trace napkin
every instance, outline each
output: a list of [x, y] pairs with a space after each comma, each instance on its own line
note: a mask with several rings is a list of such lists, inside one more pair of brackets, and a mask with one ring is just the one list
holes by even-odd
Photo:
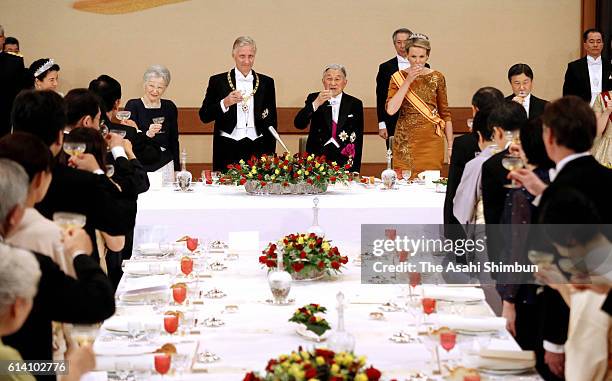
[[465, 302], [484, 301], [485, 297], [482, 289], [474, 287], [430, 287], [424, 286], [424, 294], [426, 297], [453, 302]]
[[455, 315], [436, 314], [439, 326], [446, 326], [452, 329], [479, 332], [483, 332], [496, 331], [505, 329], [507, 319], [499, 317], [466, 317]]
[[136, 275], [143, 275], [174, 274], [178, 273], [178, 267], [176, 262], [170, 262], [166, 261], [162, 262], [156, 261], [126, 261], [123, 269], [124, 273]]
[[488, 370], [516, 370], [529, 369], [535, 367], [535, 356], [533, 351], [515, 351], [493, 350], [482, 350], [479, 357], [474, 358], [476, 368]]
[[159, 243], [155, 242], [150, 242], [152, 243], [142, 243], [138, 245], [137, 250], [140, 254], [146, 255], [149, 254], [149, 255], [154, 254], [161, 254], [159, 247]]
[[97, 357], [98, 356], [131, 356], [151, 354], [159, 347], [158, 345], [144, 344], [140, 343], [136, 344], [126, 341], [106, 341], [96, 340], [93, 349]]
[[114, 316], [108, 319], [103, 323], [102, 328], [110, 331], [121, 332], [128, 332], [128, 323], [134, 321], [138, 321], [142, 322], [142, 328], [144, 331], [145, 327], [151, 327], [155, 326], [161, 330], [162, 326], [163, 318], [159, 315], [152, 315], [146, 316], [134, 314], [133, 315], [119, 316]]
[[125, 286], [121, 288], [121, 292], [130, 294], [147, 292], [160, 291], [168, 289], [170, 285], [170, 275], [151, 275], [153, 276], [141, 277], [143, 278], [130, 279], [130, 282], [126, 282]]
[[122, 356], [119, 357], [111, 356], [96, 356], [96, 370], [105, 371], [112, 371], [116, 370], [117, 366], [123, 367], [123, 364], [129, 364], [129, 367], [133, 370], [152, 370], [154, 365], [154, 354], [148, 354], [144, 355]]

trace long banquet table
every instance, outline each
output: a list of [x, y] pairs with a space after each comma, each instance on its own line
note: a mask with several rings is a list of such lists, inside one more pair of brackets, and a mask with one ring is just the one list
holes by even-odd
[[[368, 285], [360, 283], [360, 267], [353, 261], [360, 253], [359, 241], [361, 224], [441, 223], [444, 196], [423, 185], [409, 185], [390, 192], [354, 185], [349, 189], [332, 189], [326, 194], [317, 196], [320, 201], [319, 223], [349, 261], [341, 274], [318, 281], [294, 282], [289, 296], [296, 301], [288, 306], [269, 305], [265, 300], [271, 298], [265, 271], [258, 262], [259, 251], [242, 252], [238, 260], [226, 262], [228, 269], [219, 272], [204, 270], [207, 276], [189, 280], [193, 299], [203, 303], [193, 303], [188, 307], [164, 306], [156, 310], [147, 305], [134, 305], [125, 302], [122, 296], [125, 291], [150, 278], [125, 273], [117, 291], [118, 313], [104, 324], [95, 346], [99, 372], [91, 374], [91, 379], [105, 379], [106, 371], [124, 368], [147, 370], [153, 373], [137, 373], [138, 379], [156, 378], [150, 348], [138, 354], [140, 343], [132, 344], [124, 337], [115, 337], [105, 328], [118, 319], [129, 319], [152, 323], [163, 333], [163, 311], [188, 309], [200, 322], [214, 316], [225, 321], [221, 327], [207, 327], [201, 324], [182, 335], [158, 334], [153, 340], [156, 347], [167, 342], [178, 343], [179, 353], [186, 351], [193, 366], [187, 373], [170, 375], [169, 379], [203, 380], [241, 380], [248, 370], [263, 370], [269, 359], [291, 352], [301, 346], [311, 349], [316, 343], [297, 334], [295, 324], [287, 322], [297, 307], [310, 303], [318, 303], [328, 308], [326, 317], [334, 328], [337, 322], [336, 295], [340, 290], [346, 295], [345, 328], [356, 337], [355, 354], [367, 356], [367, 362], [382, 370], [384, 380], [409, 378], [431, 366], [427, 364], [431, 356], [415, 330], [420, 311], [418, 304], [406, 311], [386, 312], [383, 320], [372, 320], [370, 313], [381, 311], [380, 307], [386, 302], [405, 303], [406, 288], [400, 285]], [[174, 240], [187, 234], [195, 234], [213, 240], [225, 240], [230, 231], [259, 230], [260, 249], [269, 241], [291, 232], [304, 231], [312, 222], [312, 196], [247, 196], [242, 189], [198, 185], [193, 192], [183, 193], [167, 189], [149, 191], [139, 198], [137, 226], [154, 234], [135, 237], [136, 244]], [[434, 322], [450, 318], [464, 317], [493, 318], [490, 307], [483, 300], [475, 304], [439, 303], [438, 314], [433, 315]], [[155, 263], [155, 269], [170, 272], [161, 282], [166, 286], [181, 281], [178, 258], [142, 257], [136, 252], [130, 263]], [[457, 349], [441, 355], [445, 364], [461, 363], [467, 350], [474, 347], [479, 338], [459, 336]], [[489, 348], [517, 351], [520, 347], [503, 328], [490, 337]], [[414, 294], [427, 296], [446, 292], [449, 287], [427, 285], [417, 287]], [[402, 329], [418, 339], [415, 343], [397, 344], [388, 339]], [[220, 361], [210, 364], [198, 363], [197, 355], [207, 350], [220, 356]], [[202, 298], [210, 289], [220, 289], [228, 296], [218, 299]], [[238, 313], [226, 313], [227, 305], [238, 305]], [[482, 290], [472, 287], [459, 292], [482, 294]], [[154, 225], [165, 225], [163, 230], [149, 229]], [[129, 357], [122, 352], [137, 351]], [[536, 375], [522, 380], [539, 379]], [[205, 254], [206, 262], [214, 259]], [[196, 263], [205, 259], [196, 257]]]

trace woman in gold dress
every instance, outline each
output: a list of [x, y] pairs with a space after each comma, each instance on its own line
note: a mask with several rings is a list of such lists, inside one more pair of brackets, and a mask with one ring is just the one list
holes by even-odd
[[425, 67], [431, 50], [429, 39], [424, 34], [413, 34], [406, 44], [410, 66], [407, 70], [397, 72], [392, 76], [389, 86], [386, 109], [388, 114], [392, 115], [399, 111], [400, 113], [396, 127], [392, 149], [395, 168], [410, 169], [413, 177], [424, 170], [441, 170], [444, 159], [444, 135], [446, 138], [449, 157], [452, 149], [453, 134], [452, 129], [451, 116], [448, 107], [446, 83], [442, 73]]
[[591, 152], [595, 159], [602, 164], [608, 166], [612, 166], [612, 121], [611, 117], [612, 113], [612, 91], [604, 91], [596, 99], [593, 106], [597, 119], [597, 132]]

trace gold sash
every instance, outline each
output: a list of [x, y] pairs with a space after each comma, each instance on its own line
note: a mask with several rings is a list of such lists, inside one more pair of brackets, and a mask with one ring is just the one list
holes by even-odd
[[[412, 106], [423, 116], [435, 126], [435, 134], [442, 137], [442, 131], [445, 127], [445, 121], [439, 117], [436, 109], [431, 110], [424, 100], [422, 100], [413, 90], [409, 88], [404, 98], [409, 101]], [[392, 75], [392, 79], [395, 84], [399, 87], [403, 84], [406, 79], [402, 71], [397, 71]]]

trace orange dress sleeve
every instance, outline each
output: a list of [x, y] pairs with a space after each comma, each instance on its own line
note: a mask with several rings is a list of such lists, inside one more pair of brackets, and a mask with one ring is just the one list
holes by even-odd
[[385, 108], [386, 108], [389, 101], [397, 92], [399, 89], [399, 88], [395, 82], [390, 78], [389, 82], [388, 93], [387, 98], [385, 104]]
[[451, 114], [448, 105], [447, 90], [445, 78], [440, 72], [440, 80], [438, 84], [437, 90], [437, 107], [440, 118], [447, 122], [451, 120]]

